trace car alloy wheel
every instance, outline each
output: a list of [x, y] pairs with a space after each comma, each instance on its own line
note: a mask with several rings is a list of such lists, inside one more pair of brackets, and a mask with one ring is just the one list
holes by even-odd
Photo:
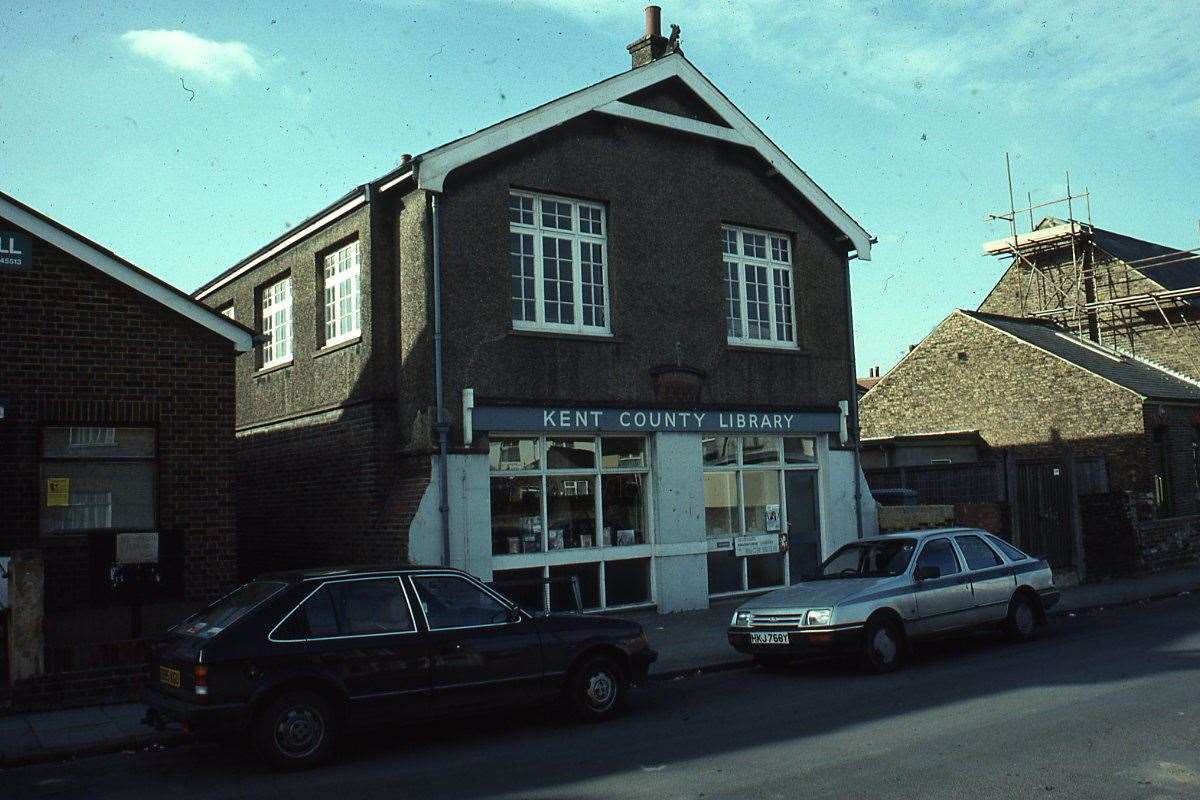
[[866, 666], [873, 672], [884, 673], [895, 670], [899, 665], [902, 657], [903, 639], [896, 623], [886, 619], [869, 621], [865, 631], [864, 653]]
[[319, 711], [310, 705], [300, 704], [288, 709], [277, 721], [274, 736], [275, 746], [287, 757], [301, 759], [310, 756], [320, 747], [325, 735], [325, 722]]
[[1036, 632], [1037, 618], [1033, 604], [1027, 596], [1017, 595], [1012, 599], [1004, 626], [1010, 638], [1017, 641], [1027, 640], [1033, 637]]
[[577, 716], [586, 721], [601, 721], [609, 718], [619, 709], [626, 691], [626, 680], [620, 666], [608, 655], [597, 655], [588, 659], [573, 669], [567, 688], [568, 698]]
[[277, 768], [290, 770], [312, 767], [326, 760], [332, 754], [332, 745], [337, 733], [333, 708], [327, 698], [315, 692], [300, 690], [285, 693], [266, 706], [255, 718], [252, 734], [254, 744], [261, 757]]
[[586, 694], [589, 705], [596, 711], [602, 713], [611, 708], [616, 698], [616, 678], [607, 671], [596, 671], [589, 677]]

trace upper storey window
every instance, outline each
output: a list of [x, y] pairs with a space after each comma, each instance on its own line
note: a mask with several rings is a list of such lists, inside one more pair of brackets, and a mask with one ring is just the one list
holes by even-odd
[[324, 317], [326, 346], [350, 340], [359, 336], [361, 331], [361, 295], [359, 242], [355, 241], [324, 256]]
[[606, 219], [604, 207], [596, 204], [532, 193], [514, 191], [509, 194], [509, 249], [511, 314], [515, 329], [605, 335], [611, 332], [608, 302]]
[[796, 347], [793, 280], [790, 241], [787, 236], [763, 231], [729, 226], [722, 226], [723, 273], [728, 343], [761, 346]]
[[266, 341], [262, 344], [262, 369], [290, 362], [292, 358], [292, 280], [290, 275], [280, 280], [266, 286], [262, 289], [261, 330]]

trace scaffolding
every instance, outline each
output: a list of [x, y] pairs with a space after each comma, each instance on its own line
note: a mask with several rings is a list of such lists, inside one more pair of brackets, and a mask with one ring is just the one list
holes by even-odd
[[[1090, 194], [1086, 188], [1080, 193], [1072, 193], [1070, 175], [1066, 173], [1066, 195], [1034, 204], [1030, 195], [1027, 207], [1015, 207], [1011, 164], [1006, 153], [1010, 206], [1009, 211], [986, 214], [986, 220], [1008, 222], [1011, 235], [983, 244], [985, 255], [1012, 258], [1020, 316], [1053, 321], [1079, 336], [1104, 345], [1128, 345], [1120, 349], [1137, 350], [1133, 334], [1139, 322], [1159, 319], [1190, 364], [1190, 376], [1200, 379], [1200, 322], [1190, 301], [1200, 297], [1200, 284], [1168, 289], [1139, 286], [1156, 282], [1141, 270], [1190, 263], [1193, 267], [1200, 256], [1200, 248], [1170, 251], [1132, 260], [1124, 260], [1100, 250], [1091, 217]], [[1048, 216], [1035, 223], [1035, 210], [1066, 209], [1066, 219]], [[1029, 232], [1019, 232], [1017, 222], [1028, 213]], [[1077, 219], [1075, 212], [1081, 205], [1086, 217]], [[1103, 341], [1122, 338], [1123, 330], [1129, 342]]]

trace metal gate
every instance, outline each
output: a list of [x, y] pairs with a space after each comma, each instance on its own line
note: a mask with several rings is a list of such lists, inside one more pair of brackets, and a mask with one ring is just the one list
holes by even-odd
[[1045, 557], [1054, 568], [1073, 566], [1074, 558], [1073, 533], [1071, 523], [1071, 491], [1066, 468], [1062, 462], [1017, 463], [1018, 515], [1021, 547], [1032, 555]]

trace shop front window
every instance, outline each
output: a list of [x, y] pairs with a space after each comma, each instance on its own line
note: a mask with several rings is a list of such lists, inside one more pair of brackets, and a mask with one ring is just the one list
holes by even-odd
[[[542, 601], [540, 609], [573, 606], [572, 577], [585, 610], [650, 603], [651, 599], [649, 463], [645, 438], [629, 436], [599, 437], [591, 436], [493, 436], [489, 443], [492, 537], [496, 588], [505, 592], [505, 582], [513, 584], [511, 591], [526, 608], [539, 595]], [[538, 591], [535, 579], [551, 581]]]
[[703, 480], [706, 534], [717, 546], [708, 553], [709, 591], [713, 596], [787, 585], [792, 570], [785, 552], [737, 556], [735, 542], [741, 536], [782, 537], [788, 535], [795, 515], [788, 515], [788, 504], [798, 502], [797, 479], [804, 478], [810, 491], [815, 490], [816, 465], [816, 439], [806, 437], [708, 435], [704, 440], [704, 471]]

